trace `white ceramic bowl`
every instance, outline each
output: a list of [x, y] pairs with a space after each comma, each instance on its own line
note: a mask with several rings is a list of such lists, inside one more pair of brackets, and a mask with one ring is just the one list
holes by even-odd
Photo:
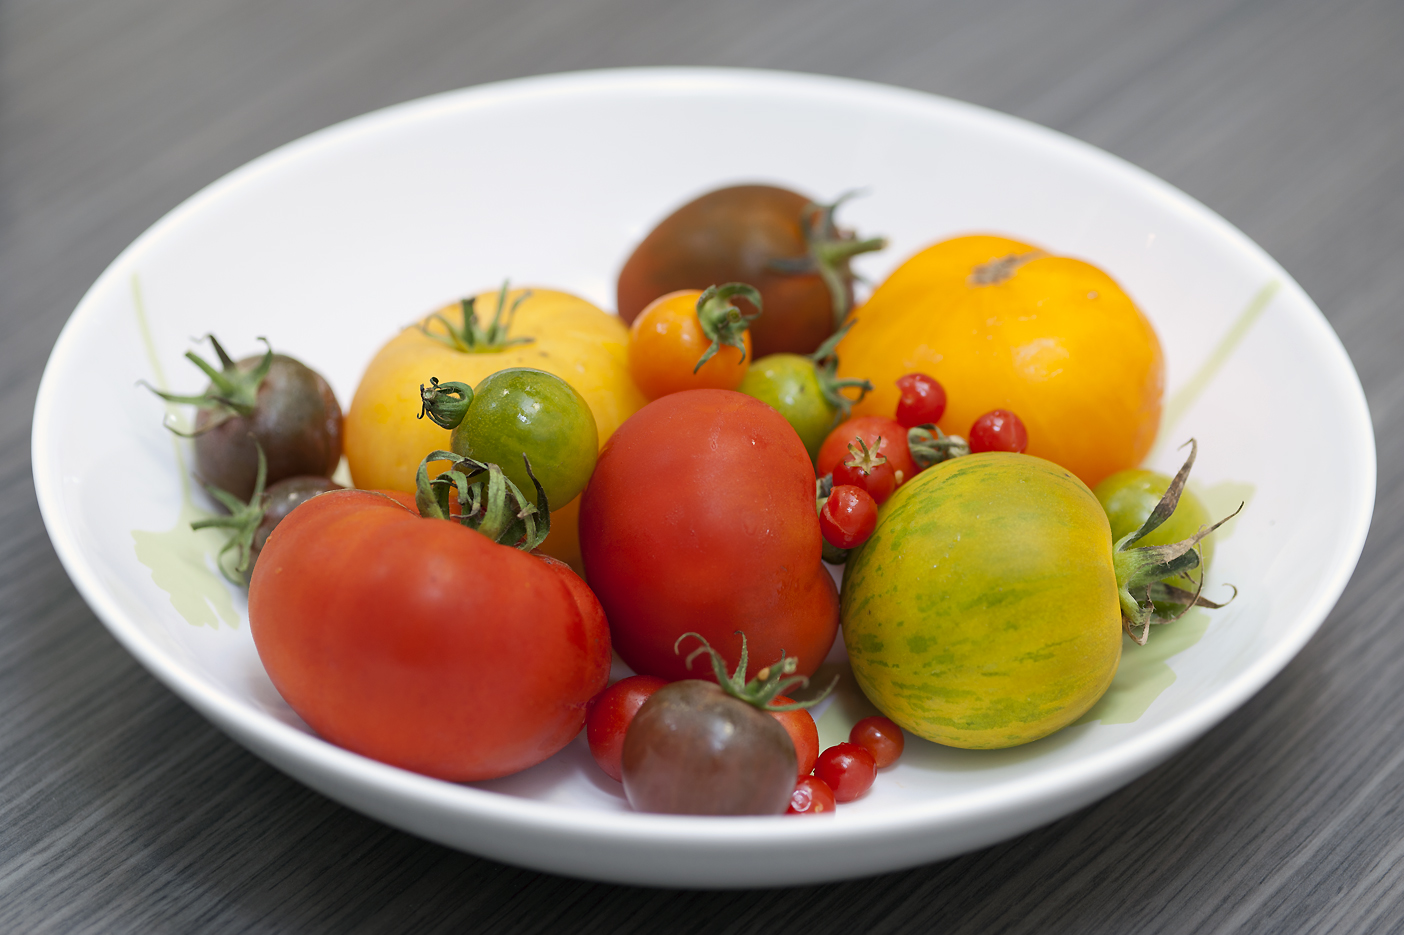
[[[540, 77], [444, 94], [354, 119], [273, 151], [200, 192], [147, 231], [110, 266], [77, 307], [53, 350], [36, 403], [32, 453], [39, 503], [60, 559], [97, 616], [144, 666], [231, 736], [284, 771], [350, 807], [432, 840], [513, 863], [602, 880], [688, 886], [739, 886], [815, 882], [910, 866], [992, 843], [1063, 815], [1130, 781], [1196, 738], [1264, 685], [1305, 644], [1343, 590], [1365, 540], [1376, 483], [1373, 440], [1363, 393], [1345, 352], [1314, 304], [1270, 257], [1222, 219], [1172, 187], [1097, 149], [1016, 119], [921, 93], [839, 79], [756, 71], [645, 69]], [[1214, 506], [1247, 498], [1248, 508], [1219, 545], [1209, 591], [1233, 581], [1241, 594], [1229, 608], [1156, 631], [1147, 655], [1128, 654], [1116, 688], [1090, 720], [1030, 746], [999, 752], [957, 751], [917, 741], [866, 797], [827, 819], [704, 819], [633, 814], [577, 741], [549, 762], [506, 780], [469, 786], [441, 782], [370, 761], [320, 741], [284, 704], [262, 670], [249, 634], [242, 594], [214, 578], [207, 553], [216, 539], [183, 531], [201, 496], [183, 498], [183, 451], [162, 427], [163, 405], [133, 383], [139, 378], [192, 390], [204, 382], [180, 357], [194, 337], [213, 331], [241, 354], [263, 333], [325, 374], [346, 403], [369, 356], [401, 326], [452, 298], [512, 280], [564, 288], [612, 308], [614, 276], [635, 242], [671, 208], [717, 185], [759, 179], [825, 198], [865, 188], [842, 212], [846, 223], [891, 237], [891, 247], [858, 265], [877, 278], [925, 244], [965, 231], [995, 231], [1099, 263], [1120, 281], [1158, 327], [1168, 361], [1170, 410], [1153, 466], [1175, 468], [1174, 442], [1199, 438], [1199, 488]], [[102, 418], [84, 426], [84, 449], [104, 457], [74, 458], [61, 391], [72, 385], [115, 387]], [[1291, 444], [1310, 424], [1314, 445]]]

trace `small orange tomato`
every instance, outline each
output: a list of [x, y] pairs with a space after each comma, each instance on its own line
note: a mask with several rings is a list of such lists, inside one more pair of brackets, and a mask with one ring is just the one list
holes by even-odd
[[751, 338], [747, 328], [749, 319], [729, 299], [739, 294], [758, 306], [762, 299], [756, 290], [739, 282], [712, 287], [704, 291], [686, 290], [666, 294], [650, 303], [631, 324], [628, 354], [630, 376], [643, 395], [652, 400], [680, 391], [696, 389], [735, 389], [746, 375], [751, 354]]

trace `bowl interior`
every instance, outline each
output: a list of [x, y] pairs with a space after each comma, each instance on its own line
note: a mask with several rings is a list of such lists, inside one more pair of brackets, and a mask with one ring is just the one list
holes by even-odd
[[[926, 95], [831, 79], [748, 72], [656, 70], [539, 78], [446, 95], [361, 118], [277, 150], [200, 193], [153, 228], [119, 258], [82, 301], [55, 349], [35, 408], [34, 462], [42, 509], [63, 561], [104, 622], [152, 670], [240, 738], [332, 771], [370, 800], [389, 771], [325, 750], [273, 690], [253, 650], [242, 594], [216, 577], [210, 557], [219, 537], [184, 529], [206, 500], [185, 478], [185, 448], [161, 427], [166, 408], [135, 380], [194, 392], [204, 381], [181, 357], [195, 338], [214, 331], [236, 355], [252, 353], [261, 334], [325, 374], [346, 406], [367, 359], [398, 329], [438, 305], [503, 281], [568, 289], [611, 309], [615, 274], [636, 241], [673, 207], [710, 188], [743, 180], [777, 183], [826, 200], [862, 188], [841, 212], [845, 224], [890, 237], [888, 250], [861, 258], [856, 267], [875, 281], [922, 246], [962, 232], [999, 232], [1096, 263], [1115, 276], [1157, 327], [1168, 361], [1167, 419], [1149, 465], [1173, 473], [1185, 438], [1200, 442], [1195, 485], [1216, 511], [1248, 506], [1220, 538], [1207, 594], [1240, 589], [1230, 607], [1156, 631], [1147, 650], [1132, 649], [1111, 695], [1082, 723], [1034, 745], [993, 754], [953, 750], [918, 741], [867, 798], [846, 807], [828, 830], [786, 828], [785, 834], [859, 833], [897, 815], [937, 824], [971, 796], [1008, 795], [992, 807], [1019, 810], [1042, 778], [1076, 786], [1153, 763], [1230, 711], [1282, 667], [1326, 615], [1358, 558], [1374, 498], [1374, 450], [1360, 386], [1338, 341], [1309, 299], [1267, 255], [1203, 206], [1117, 159], [1033, 125]], [[625, 808], [618, 786], [596, 772], [579, 743], [540, 767], [452, 800], [465, 813], [490, 814], [512, 796], [548, 825]], [[62, 393], [76, 381], [113, 388], [105, 419], [85, 427], [84, 451], [103, 450], [103, 459], [73, 457]], [[689, 823], [628, 814], [636, 832], [687, 843]], [[1309, 424], [1315, 444], [1288, 445]]]

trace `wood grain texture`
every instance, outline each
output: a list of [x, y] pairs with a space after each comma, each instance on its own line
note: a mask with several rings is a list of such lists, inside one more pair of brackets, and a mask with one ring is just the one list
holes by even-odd
[[[1071, 0], [925, 3], [918, 0], [687, 3], [640, 0], [397, 0], [0, 0], [0, 529], [0, 890], [0, 932], [426, 931], [575, 932], [1404, 932], [1404, 459], [1404, 262], [1404, 6], [1394, 2]], [[1129, 788], [1056, 824], [972, 855], [870, 880], [796, 890], [702, 893], [612, 887], [538, 874], [442, 849], [363, 818], [297, 785], [232, 743], [141, 670], [92, 617], [57, 562], [37, 515], [28, 455], [29, 420], [40, 371], [61, 326], [87, 286], [130, 240], [195, 190], [267, 149], [346, 117], [436, 91], [520, 75], [591, 67], [659, 64], [749, 65], [849, 75], [947, 94], [1039, 121], [1121, 155], [1198, 197], [1263, 245], [1304, 285], [1339, 332], [1363, 379], [1379, 438], [1379, 493], [1374, 525], [1356, 576], [1319, 634], [1275, 681], [1209, 735]]]

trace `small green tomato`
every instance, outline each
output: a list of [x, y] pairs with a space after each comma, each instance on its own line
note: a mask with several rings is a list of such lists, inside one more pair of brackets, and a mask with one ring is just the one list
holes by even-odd
[[584, 489], [594, 469], [599, 446], [596, 423], [586, 400], [562, 378], [537, 369], [513, 368], [490, 374], [476, 386], [461, 422], [452, 428], [451, 449], [461, 456], [498, 464], [506, 476], [532, 501], [535, 490], [522, 459], [524, 454], [530, 459], [532, 471], [542, 486], [553, 509], [569, 503]]
[[[1099, 483], [1093, 491], [1108, 517], [1114, 542], [1137, 529], [1145, 522], [1172, 482], [1172, 477], [1156, 472], [1142, 469], [1130, 469], [1113, 474]], [[1208, 510], [1195, 494], [1185, 488], [1174, 512], [1162, 525], [1139, 541], [1137, 545], [1161, 545], [1177, 542], [1191, 537], [1202, 527], [1213, 523]], [[1202, 569], [1207, 569], [1213, 554], [1214, 540], [1210, 537], [1201, 542]], [[1194, 583], [1183, 576], [1173, 583], [1193, 591]]]

